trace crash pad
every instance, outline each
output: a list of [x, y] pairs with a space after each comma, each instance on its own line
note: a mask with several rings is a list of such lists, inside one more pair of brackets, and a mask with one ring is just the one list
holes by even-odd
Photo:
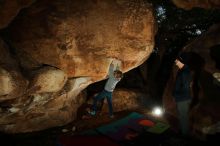
[[144, 118], [144, 115], [134, 112], [132, 112], [132, 113], [125, 117], [119, 120], [113, 122], [109, 124], [105, 125], [102, 126], [97, 128], [96, 130], [100, 133], [116, 141], [123, 141], [126, 137], [127, 134], [133, 132], [141, 132], [143, 130], [143, 126], [139, 124], [138, 125], [138, 120], [139, 121]]
[[144, 126], [151, 127], [155, 125], [155, 123], [153, 121], [145, 119], [143, 119], [139, 121], [138, 124]]
[[156, 134], [160, 134], [166, 131], [170, 126], [168, 124], [161, 122], [157, 122], [155, 125], [149, 128], [145, 128], [147, 132], [150, 132]]

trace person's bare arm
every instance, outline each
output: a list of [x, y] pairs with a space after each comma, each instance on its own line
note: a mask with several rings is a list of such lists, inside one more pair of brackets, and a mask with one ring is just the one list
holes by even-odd
[[116, 70], [120, 70], [120, 67], [118, 63], [116, 66]]
[[113, 61], [112, 61], [109, 68], [108, 75], [109, 77], [113, 77], [114, 75], [114, 66]]

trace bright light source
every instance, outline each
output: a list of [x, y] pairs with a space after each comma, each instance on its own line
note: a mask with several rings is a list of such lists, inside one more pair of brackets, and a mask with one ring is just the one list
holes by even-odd
[[152, 113], [154, 116], [160, 116], [164, 113], [163, 112], [162, 108], [158, 107], [154, 107], [156, 108], [153, 108]]

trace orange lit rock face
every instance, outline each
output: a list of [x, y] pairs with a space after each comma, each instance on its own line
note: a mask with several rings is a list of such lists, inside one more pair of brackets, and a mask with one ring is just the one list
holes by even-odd
[[150, 6], [140, 0], [139, 2], [117, 1], [108, 0], [102, 1], [91, 1], [87, 0], [83, 1], [71, 1], [67, 0], [63, 2], [55, 1], [43, 1], [32, 6], [26, 11], [24, 11], [24, 15], [18, 17], [14, 22], [10, 28], [10, 33], [13, 45], [22, 53], [19, 57], [24, 67], [30, 69], [42, 64], [50, 65], [59, 68], [67, 73], [69, 77], [84, 76], [93, 76], [94, 80], [102, 79], [106, 74], [108, 66], [113, 58], [116, 58], [122, 61], [122, 70], [127, 71], [139, 65], [146, 60], [151, 52], [153, 47], [155, 30], [154, 19]]
[[218, 0], [172, 0], [175, 5], [179, 7], [184, 9], [189, 10], [195, 7], [205, 8], [206, 9], [215, 8], [219, 8], [220, 6], [220, 1]]
[[[95, 1], [85, 0], [77, 0], [73, 1], [69, 0], [62, 1], [56, 0], [39, 0], [23, 11], [18, 15], [7, 29], [7, 35], [14, 50], [14, 54], [10, 54], [6, 45], [0, 45], [0, 49], [6, 50], [5, 55], [0, 54], [1, 68], [0, 77], [4, 83], [4, 90], [0, 90], [0, 102], [1, 106], [0, 111], [0, 130], [9, 133], [14, 133], [35, 131], [42, 130], [47, 128], [66, 124], [76, 118], [77, 109], [85, 100], [86, 95], [81, 92], [90, 84], [103, 79], [106, 77], [110, 63], [115, 58], [121, 62], [121, 70], [125, 72], [139, 65], [146, 60], [152, 51], [154, 44], [154, 38], [156, 31], [154, 18], [151, 6], [141, 0], [136, 1], [112, 0], [100, 0]], [[9, 67], [9, 66], [19, 74], [21, 79], [13, 77], [15, 73]], [[14, 86], [15, 81], [23, 83], [25, 85]], [[22, 92], [18, 94], [14, 94], [20, 87]], [[8, 61], [4, 61], [4, 56], [8, 56]]]
[[22, 8], [28, 7], [33, 1], [34, 0], [15, 0], [17, 1], [11, 0], [4, 0], [0, 2], [0, 19], [1, 17], [0, 25], [0, 29], [3, 28], [5, 28], [14, 18], [19, 12]]

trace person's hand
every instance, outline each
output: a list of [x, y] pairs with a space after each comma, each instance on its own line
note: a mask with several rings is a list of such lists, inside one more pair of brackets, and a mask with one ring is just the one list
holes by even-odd
[[119, 60], [117, 59], [119, 58], [112, 58], [110, 66], [113, 67], [116, 65], [119, 66], [119, 65], [121, 61]]
[[114, 67], [114, 63], [112, 62], [115, 60], [112, 60], [110, 66], [113, 67]]

